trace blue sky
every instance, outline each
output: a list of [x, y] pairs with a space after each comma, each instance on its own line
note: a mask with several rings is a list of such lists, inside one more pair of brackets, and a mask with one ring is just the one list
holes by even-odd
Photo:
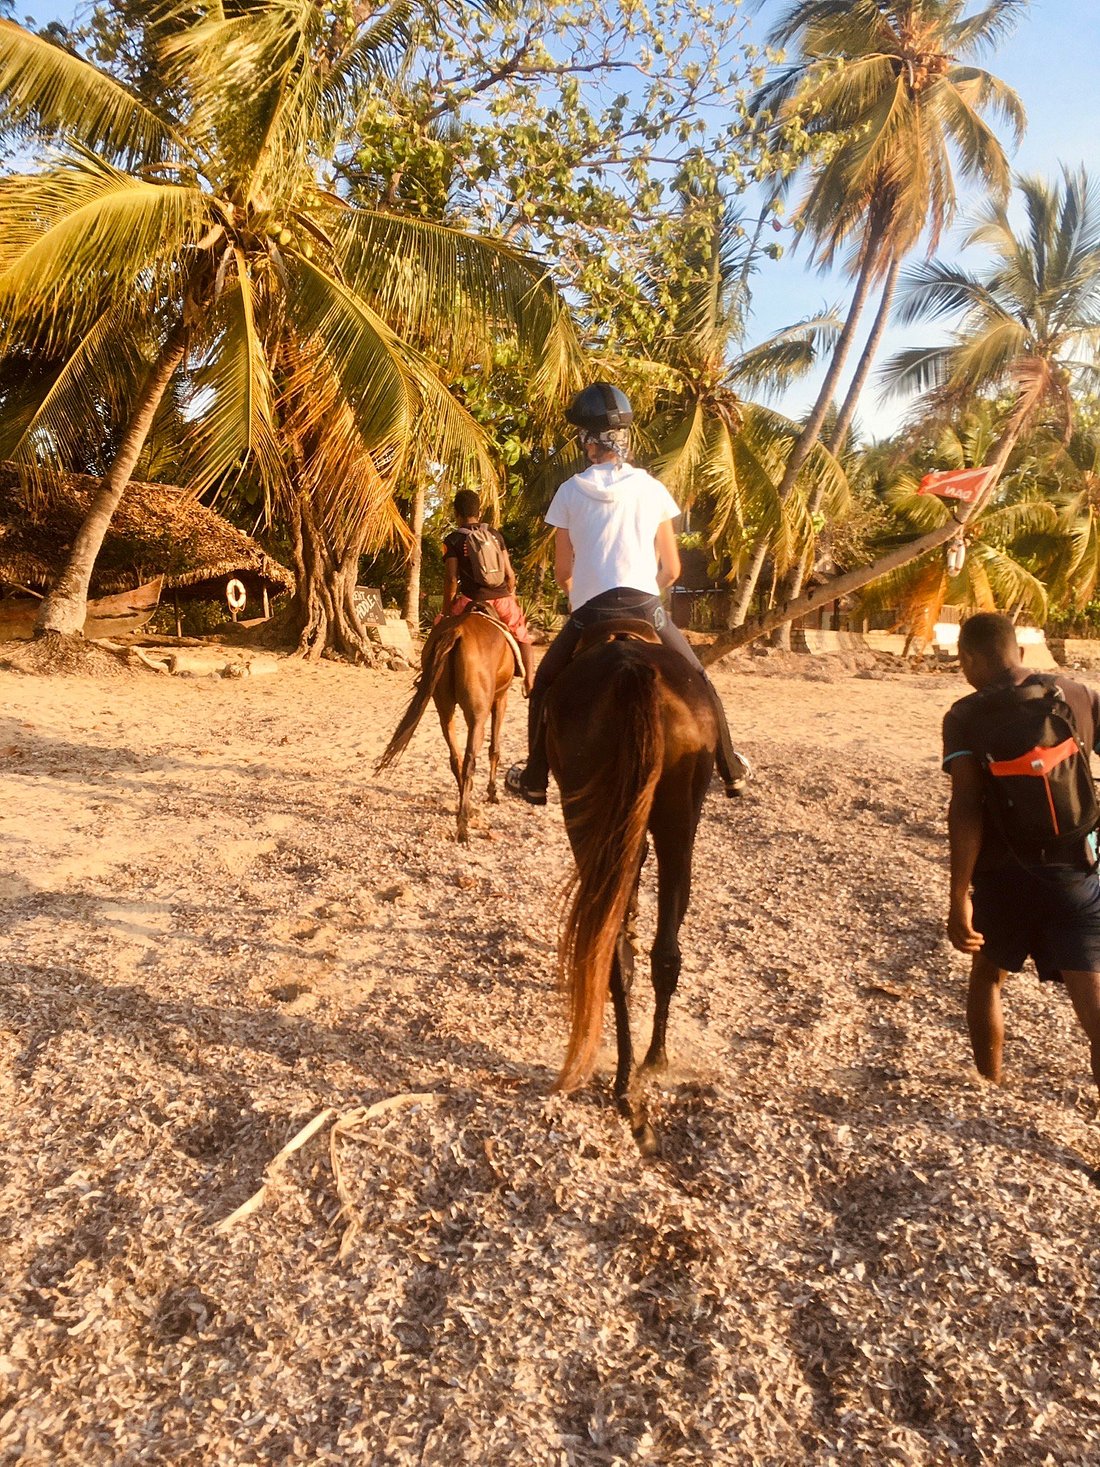
[[[1012, 160], [1018, 172], [1055, 174], [1063, 161], [1073, 166], [1083, 163], [1100, 179], [1100, 0], [1034, 0], [1014, 35], [980, 63], [1013, 86], [1025, 105], [1029, 122], [1027, 136]], [[836, 274], [825, 276], [805, 269], [799, 250], [756, 278], [753, 335], [759, 338], [829, 304], [845, 303], [844, 280]], [[881, 403], [873, 384], [862, 405], [859, 419], [865, 433], [880, 435], [890, 432], [905, 417], [906, 405], [895, 401]], [[907, 343], [937, 340], [936, 327], [921, 326], [889, 330], [880, 353], [880, 361]], [[788, 0], [766, 0], [752, 26], [759, 38], [788, 7]], [[816, 379], [808, 379], [781, 404], [789, 412], [804, 412], [815, 396]], [[956, 228], [940, 250], [942, 256], [956, 254], [961, 228]], [[962, 257], [971, 267], [981, 260], [973, 249]], [[960, 221], [966, 218], [967, 202], [964, 195]]]

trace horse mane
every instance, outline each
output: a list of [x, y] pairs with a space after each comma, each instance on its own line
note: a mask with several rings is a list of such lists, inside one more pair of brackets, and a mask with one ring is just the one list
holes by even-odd
[[[641, 644], [621, 643], [622, 655], [609, 680], [601, 674], [600, 692], [616, 710], [585, 786], [568, 800], [565, 812], [577, 863], [559, 943], [558, 974], [567, 997], [570, 1028], [567, 1050], [556, 1088], [568, 1091], [583, 1082], [592, 1070], [599, 1046], [615, 948], [637, 878], [655, 790], [663, 767], [664, 741], [658, 672]], [[600, 695], [594, 688], [592, 702]]]
[[424, 646], [421, 657], [421, 668], [414, 684], [413, 696], [389, 743], [375, 765], [376, 774], [388, 767], [405, 751], [424, 713], [441, 676], [449, 655], [461, 633], [461, 622], [456, 619], [445, 619], [433, 628]]

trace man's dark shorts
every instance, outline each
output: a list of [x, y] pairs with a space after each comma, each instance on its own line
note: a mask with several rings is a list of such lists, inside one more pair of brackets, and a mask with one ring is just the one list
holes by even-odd
[[1001, 970], [1019, 971], [1029, 955], [1033, 959], [1041, 981], [1062, 981], [1063, 972], [1100, 972], [1100, 880], [1096, 869], [1068, 866], [1029, 868], [1014, 865], [975, 874], [973, 890], [973, 925], [985, 938], [982, 955]]

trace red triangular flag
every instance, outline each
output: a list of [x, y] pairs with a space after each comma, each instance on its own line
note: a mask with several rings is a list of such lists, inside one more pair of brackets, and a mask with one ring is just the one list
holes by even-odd
[[980, 498], [993, 471], [990, 465], [970, 469], [954, 471], [933, 471], [922, 477], [917, 493], [947, 497], [973, 504]]

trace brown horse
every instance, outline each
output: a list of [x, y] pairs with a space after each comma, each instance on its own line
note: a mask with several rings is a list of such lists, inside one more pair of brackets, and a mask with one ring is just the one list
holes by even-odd
[[[677, 654], [650, 641], [651, 629], [619, 624], [592, 631], [593, 641], [554, 682], [547, 704], [549, 762], [561, 790], [566, 824], [577, 867], [559, 949], [559, 969], [568, 998], [571, 1034], [557, 1088], [571, 1090], [590, 1075], [599, 1046], [608, 991], [614, 1006], [618, 1057], [613, 1093], [644, 1154], [653, 1154], [658, 1144], [640, 1093], [640, 1074], [665, 1070], [668, 1010], [682, 969], [678, 934], [689, 903], [694, 839], [713, 765], [718, 729], [707, 691], [698, 674]], [[658, 917], [650, 964], [656, 999], [652, 1038], [640, 1072], [635, 1073], [629, 1017], [629, 1001], [634, 965], [633, 929], [647, 832], [652, 836], [658, 870]]]
[[[478, 756], [484, 741], [487, 723], [490, 728], [488, 802], [497, 803], [497, 772], [500, 754], [500, 733], [515, 665], [512, 649], [497, 623], [489, 616], [470, 610], [458, 617], [443, 617], [432, 629], [421, 653], [421, 667], [412, 698], [387, 748], [376, 764], [376, 773], [393, 763], [408, 745], [430, 699], [434, 700], [449, 751], [451, 768], [458, 787], [457, 840], [468, 843], [473, 780]], [[462, 754], [456, 737], [455, 710], [461, 709], [467, 728], [466, 748]]]

